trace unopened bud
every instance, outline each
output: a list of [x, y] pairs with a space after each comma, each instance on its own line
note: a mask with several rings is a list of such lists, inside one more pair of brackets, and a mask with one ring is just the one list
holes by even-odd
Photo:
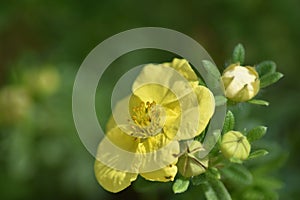
[[221, 145], [221, 149], [222, 153], [226, 158], [231, 159], [231, 158], [235, 159], [244, 160], [248, 158], [250, 152], [251, 146], [246, 137], [241, 133], [237, 131], [230, 131], [226, 133], [225, 133], [222, 139]]
[[222, 79], [224, 86], [225, 92], [225, 96], [232, 101], [241, 102], [247, 101], [251, 99], [258, 93], [260, 86], [259, 76], [255, 69], [253, 67], [247, 66], [241, 66], [238, 64], [233, 64], [224, 70], [222, 77]]
[[204, 150], [201, 143], [197, 141], [192, 141], [188, 146], [185, 153], [180, 157], [177, 164], [178, 170], [184, 177], [189, 177], [196, 176], [205, 172], [208, 166], [208, 159], [207, 157], [203, 158], [200, 158], [199, 153]]

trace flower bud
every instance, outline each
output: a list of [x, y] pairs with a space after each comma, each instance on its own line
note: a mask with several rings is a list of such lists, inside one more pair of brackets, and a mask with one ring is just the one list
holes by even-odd
[[196, 176], [205, 172], [208, 166], [208, 159], [207, 157], [203, 158], [200, 158], [199, 153], [204, 150], [201, 143], [197, 141], [192, 141], [188, 146], [185, 153], [180, 157], [177, 164], [178, 170], [184, 177], [189, 177]]
[[57, 90], [60, 84], [60, 76], [58, 72], [55, 67], [49, 66], [47, 66], [41, 69], [31, 70], [30, 70], [26, 72], [24, 78], [25, 82], [28, 86], [30, 91], [34, 94], [38, 96], [49, 96], [55, 93]]
[[236, 102], [242, 102], [247, 101], [251, 99], [258, 93], [260, 86], [259, 76], [255, 69], [253, 67], [247, 66], [241, 66], [238, 64], [233, 64], [224, 70], [222, 77], [222, 81], [224, 85], [225, 92], [225, 96], [229, 99]]
[[229, 159], [233, 158], [235, 159], [244, 160], [248, 158], [250, 151], [251, 147], [250, 144], [245, 136], [241, 133], [237, 131], [230, 131], [226, 133], [225, 133], [222, 139], [221, 146], [221, 150], [224, 156]]
[[24, 88], [15, 86], [6, 86], [0, 90], [0, 125], [1, 123], [8, 124], [14, 124], [19, 122], [27, 117], [31, 108], [32, 103], [30, 97], [28, 93]]

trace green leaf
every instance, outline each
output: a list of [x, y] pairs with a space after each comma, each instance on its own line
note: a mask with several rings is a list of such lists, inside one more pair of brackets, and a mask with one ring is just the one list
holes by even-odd
[[246, 101], [249, 103], [258, 105], [267, 106], [269, 105], [269, 102], [264, 100], [254, 99], [250, 99], [252, 100]]
[[222, 182], [220, 180], [216, 179], [208, 179], [208, 183], [207, 181], [204, 185], [203, 183], [203, 187], [206, 199], [209, 200], [230, 200], [232, 199], [226, 188]]
[[260, 88], [264, 88], [276, 82], [284, 76], [282, 73], [278, 72], [273, 72], [275, 73], [266, 74], [266, 75], [261, 77], [260, 80]]
[[271, 142], [268, 140], [263, 140], [265, 141], [260, 141], [261, 144], [259, 145], [266, 146], [273, 151], [267, 156], [264, 157], [260, 159], [252, 160], [251, 162], [257, 166], [252, 170], [252, 171], [255, 176], [259, 176], [271, 173], [271, 172], [278, 171], [279, 168], [283, 166], [286, 161], [288, 157], [288, 152], [282, 149], [278, 144]]
[[248, 170], [247, 168], [240, 164], [231, 164], [230, 166], [220, 169], [222, 176], [227, 179], [232, 183], [238, 185], [249, 185], [251, 184], [253, 179], [252, 175]]
[[232, 55], [232, 62], [235, 63], [240, 63], [242, 65], [244, 63], [245, 55], [245, 50], [242, 44], [238, 44], [234, 49]]
[[241, 164], [243, 163], [243, 161], [237, 158], [233, 157], [229, 159], [231, 161], [229, 162]]
[[248, 159], [252, 159], [260, 157], [268, 154], [269, 152], [267, 150], [261, 149], [259, 150], [257, 150], [253, 152], [249, 155]]
[[262, 77], [262, 76], [276, 72], [276, 63], [272, 61], [264, 61], [260, 63], [255, 67], [257, 72], [258, 72], [259, 76]]
[[197, 176], [193, 176], [191, 179], [192, 184], [196, 186], [201, 184], [205, 184], [203, 183], [207, 182], [205, 175], [206, 174], [201, 174]]
[[275, 200], [279, 199], [278, 196], [277, 192], [274, 191], [269, 189], [270, 188], [259, 186], [261, 185], [255, 185], [255, 187], [249, 187], [240, 194], [240, 199], [249, 199], [253, 200], [260, 199]]
[[265, 187], [272, 189], [270, 188], [275, 189], [279, 189], [283, 187], [283, 183], [277, 179], [272, 177], [263, 176], [259, 176], [255, 178], [255, 181], [257, 184], [267, 186]]
[[175, 194], [180, 193], [181, 193], [185, 192], [188, 188], [190, 181], [187, 179], [181, 178], [177, 178], [172, 187], [173, 191]]
[[223, 134], [227, 133], [229, 131], [234, 129], [235, 119], [233, 113], [229, 110], [228, 110], [226, 115], [225, 118], [223, 129]]
[[198, 77], [199, 85], [206, 86], [206, 84], [203, 80], [202, 78]]
[[215, 179], [220, 179], [221, 177], [220, 173], [218, 169], [214, 167], [210, 167], [210, 169], [209, 167], [206, 173], [207, 173], [207, 177], [208, 176]]
[[202, 187], [203, 187], [204, 193], [207, 200], [219, 200], [219, 199], [216, 193], [212, 187], [209, 183], [204, 183]]
[[227, 102], [227, 98], [224, 96], [219, 95], [214, 97], [215, 99], [215, 106], [221, 106], [226, 104]]
[[206, 135], [206, 130], [203, 130], [199, 135], [194, 138], [194, 140], [198, 141], [202, 143]]
[[267, 127], [263, 126], [259, 126], [257, 127], [256, 127], [250, 130], [247, 134], [247, 138], [250, 143], [259, 139], [265, 135], [267, 130]]
[[204, 67], [209, 74], [210, 75], [216, 79], [218, 80], [219, 79], [221, 75], [217, 67], [211, 62], [207, 60], [203, 60], [202, 62]]

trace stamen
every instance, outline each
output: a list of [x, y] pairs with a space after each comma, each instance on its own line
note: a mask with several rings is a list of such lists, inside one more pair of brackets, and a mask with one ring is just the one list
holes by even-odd
[[132, 109], [133, 113], [132, 117], [131, 117], [134, 123], [129, 127], [131, 127], [130, 134], [131, 135], [135, 137], [145, 138], [153, 136], [161, 132], [162, 130], [163, 119], [164, 119], [162, 115], [161, 107], [156, 106], [156, 102], [154, 100], [151, 104], [148, 100], [146, 103], [142, 102], [137, 106], [133, 108]]

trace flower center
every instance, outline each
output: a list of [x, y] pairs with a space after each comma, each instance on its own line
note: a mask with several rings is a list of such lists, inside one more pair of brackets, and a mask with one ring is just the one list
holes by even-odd
[[156, 105], [155, 101], [151, 102], [153, 103], [147, 102], [146, 104], [143, 102], [141, 102], [139, 106], [133, 107], [133, 109], [132, 110], [134, 114], [133, 113], [132, 119], [136, 124], [143, 127], [148, 126], [151, 122], [151, 118], [150, 116], [152, 111], [153, 113], [154, 108]]
[[130, 135], [135, 137], [144, 138], [150, 137], [155, 135], [161, 132], [162, 130], [163, 125], [165, 117], [164, 116], [164, 111], [162, 107], [158, 105], [157, 105], [155, 101], [151, 102], [153, 103], [148, 102], [144, 103], [145, 102], [141, 102], [139, 106], [133, 107], [132, 112], [133, 110], [132, 118], [133, 122], [135, 122], [130, 125]]

